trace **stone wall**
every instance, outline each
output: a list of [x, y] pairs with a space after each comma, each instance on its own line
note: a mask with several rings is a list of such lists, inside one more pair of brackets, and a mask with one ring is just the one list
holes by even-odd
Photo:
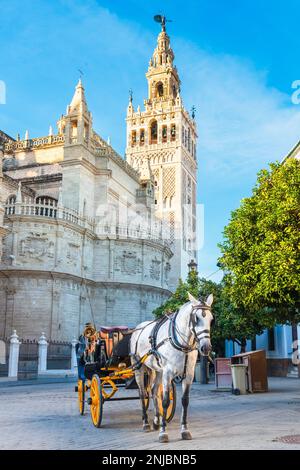
[[42, 330], [50, 340], [69, 341], [80, 334], [86, 322], [95, 322], [96, 326], [107, 325], [126, 325], [132, 327], [145, 320], [153, 318], [152, 313], [153, 309], [167, 299], [169, 291], [158, 288], [138, 284], [99, 283], [88, 281], [68, 275], [55, 273], [11, 270], [6, 277], [0, 274], [0, 337], [8, 337], [13, 329], [17, 329], [23, 339], [36, 339]]

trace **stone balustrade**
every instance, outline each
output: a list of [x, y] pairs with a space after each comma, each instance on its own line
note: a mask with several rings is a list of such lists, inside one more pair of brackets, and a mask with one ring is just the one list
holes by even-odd
[[152, 226], [132, 225], [127, 224], [106, 223], [104, 224], [96, 218], [84, 216], [76, 210], [54, 205], [30, 202], [15, 202], [10, 204], [5, 205], [5, 217], [9, 218], [14, 217], [26, 217], [30, 218], [37, 217], [44, 217], [58, 220], [62, 220], [86, 229], [90, 230], [100, 237], [107, 237], [128, 239], [149, 240], [154, 241], [159, 244], [168, 245], [168, 234], [160, 223], [157, 223]]
[[5, 152], [8, 152], [22, 150], [50, 145], [64, 143], [66, 137], [62, 134], [58, 134], [56, 135], [52, 135], [41, 137], [25, 140], [9, 141], [4, 144], [4, 148]]
[[63, 220], [70, 222], [81, 227], [90, 229], [90, 230], [94, 231], [95, 220], [93, 218], [81, 215], [77, 210], [62, 207], [48, 204], [28, 202], [15, 203], [5, 205], [5, 216], [8, 217], [16, 216], [35, 217], [45, 217]]

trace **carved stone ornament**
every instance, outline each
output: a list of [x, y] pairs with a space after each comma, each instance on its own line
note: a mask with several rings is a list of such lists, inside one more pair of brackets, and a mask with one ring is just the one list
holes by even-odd
[[161, 265], [161, 261], [156, 258], [151, 261], [150, 272], [150, 277], [155, 280], [159, 280], [160, 278], [161, 273], [160, 269]]
[[67, 264], [75, 266], [77, 266], [79, 260], [80, 254], [80, 245], [73, 243], [68, 243], [67, 250], [66, 258], [67, 260]]
[[34, 233], [32, 232], [25, 238], [19, 241], [19, 256], [24, 258], [24, 262], [34, 260], [38, 261], [42, 261], [47, 258], [54, 259], [54, 242], [49, 240], [46, 233]]
[[141, 260], [138, 258], [136, 253], [134, 252], [128, 251], [124, 251], [122, 256], [118, 256], [115, 258], [114, 267], [115, 271], [121, 271], [123, 274], [134, 275], [141, 272], [142, 266]]

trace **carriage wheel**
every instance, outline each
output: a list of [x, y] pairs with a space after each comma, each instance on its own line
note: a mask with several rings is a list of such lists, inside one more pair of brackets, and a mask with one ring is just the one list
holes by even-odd
[[101, 426], [103, 410], [103, 401], [101, 381], [96, 373], [92, 378], [90, 390], [90, 397], [89, 401], [92, 421], [95, 427], [99, 428]]
[[81, 415], [84, 415], [85, 405], [85, 381], [79, 378], [77, 386], [78, 396], [78, 401], [79, 411]]
[[[169, 392], [170, 404], [167, 410], [166, 419], [168, 423], [173, 419], [175, 413], [176, 407], [176, 386], [173, 381], [171, 383], [171, 387]], [[161, 417], [163, 414], [163, 408], [162, 404], [163, 398], [163, 388], [162, 384], [160, 384], [158, 390], [157, 399], [158, 397], [158, 406]]]

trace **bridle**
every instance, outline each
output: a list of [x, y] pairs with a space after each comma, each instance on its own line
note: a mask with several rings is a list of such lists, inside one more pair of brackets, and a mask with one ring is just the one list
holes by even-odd
[[211, 312], [211, 307], [200, 305], [198, 306], [194, 306], [192, 309], [190, 316], [190, 320], [189, 324], [194, 335], [195, 339], [195, 340], [198, 344], [202, 339], [210, 339], [210, 330], [206, 329], [203, 329], [197, 332], [196, 331], [197, 322], [196, 320], [197, 316], [193, 313], [198, 310], [204, 310]]
[[178, 329], [176, 325], [176, 319], [178, 311], [170, 318], [169, 337], [170, 342], [174, 348], [186, 354], [197, 349], [199, 344], [202, 339], [210, 339], [210, 330], [206, 329], [203, 329], [197, 332], [196, 331], [197, 322], [196, 319], [195, 311], [200, 310], [206, 310], [211, 312], [211, 307], [204, 305], [196, 305], [198, 306], [193, 306], [190, 314], [189, 325], [190, 329], [194, 336], [194, 340], [192, 344], [181, 344], [177, 337], [180, 336], [181, 340], [185, 342], [183, 336]]

